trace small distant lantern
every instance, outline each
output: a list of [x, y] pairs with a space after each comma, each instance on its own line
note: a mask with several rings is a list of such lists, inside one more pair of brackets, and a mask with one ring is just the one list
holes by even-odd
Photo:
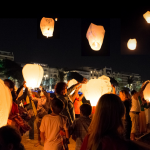
[[90, 47], [94, 50], [97, 51], [99, 51], [102, 45], [104, 37], [105, 31], [103, 26], [92, 24], [94, 23], [91, 23], [88, 29], [86, 34], [86, 38], [88, 39]]
[[150, 23], [150, 11], [148, 11], [144, 14], [143, 15], [143, 16], [147, 22], [148, 23]]
[[150, 102], [150, 83], [148, 83], [145, 88], [143, 92], [144, 98], [146, 101]]
[[43, 76], [44, 72], [42, 67], [40, 65], [36, 64], [27, 64], [23, 67], [22, 71], [24, 79], [26, 82], [27, 87], [35, 89], [33, 88], [35, 88], [39, 87], [41, 83]]
[[4, 83], [5, 82], [0, 79], [0, 92], [1, 90], [0, 95], [1, 98], [0, 103], [0, 127], [7, 125], [8, 118], [11, 110], [12, 104], [12, 96], [10, 90]]
[[137, 43], [136, 39], [129, 39], [127, 45], [130, 50], [135, 50]]
[[110, 78], [105, 76], [101, 76], [101, 77], [98, 78], [100, 79], [90, 79], [87, 83], [82, 85], [82, 91], [85, 96], [85, 97], [88, 101], [89, 99], [92, 106], [96, 106], [98, 101], [102, 95], [107, 93], [111, 92], [112, 87], [111, 89], [111, 87]]
[[54, 20], [51, 18], [47, 18], [43, 17], [41, 20], [40, 25], [40, 27], [42, 34], [48, 38], [48, 37], [52, 37], [53, 36], [54, 26]]
[[55, 21], [59, 20], [57, 19], [59, 18], [55, 18]]

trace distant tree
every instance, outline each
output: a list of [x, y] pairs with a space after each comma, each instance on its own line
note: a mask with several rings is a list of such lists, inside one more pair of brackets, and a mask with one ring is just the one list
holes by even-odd
[[12, 77], [11, 78], [15, 81], [16, 79], [19, 83], [20, 84], [22, 83], [24, 79], [23, 78], [22, 71], [22, 67], [18, 64], [15, 62], [8, 59], [4, 59], [0, 61], [0, 72], [8, 78]]

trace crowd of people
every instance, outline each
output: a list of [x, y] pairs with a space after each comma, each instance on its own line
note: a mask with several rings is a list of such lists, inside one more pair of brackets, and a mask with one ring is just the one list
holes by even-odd
[[[87, 79], [83, 78], [82, 82], [79, 82], [69, 88], [66, 87], [69, 85], [64, 82], [58, 82], [55, 86], [55, 93], [53, 97], [48, 93], [40, 85], [38, 93], [31, 90], [26, 86], [26, 82], [24, 81], [22, 86], [15, 91], [14, 84], [10, 79], [5, 79], [4, 82], [6, 86], [10, 89], [12, 96], [13, 100], [12, 107], [8, 120], [7, 125], [0, 128], [0, 149], [5, 150], [23, 150], [25, 149], [21, 142], [21, 137], [29, 130], [29, 139], [34, 139], [34, 122], [36, 122], [37, 128], [38, 138], [38, 142], [33, 146], [37, 147], [43, 143], [44, 145], [44, 150], [50, 150], [48, 149], [59, 150], [68, 150], [69, 139], [71, 138], [76, 141], [76, 145], [75, 150], [111, 150], [148, 149], [145, 147], [143, 147], [134, 142], [137, 136], [141, 135], [147, 132], [149, 125], [149, 119], [150, 117], [146, 110], [150, 109], [150, 103], [144, 99], [143, 92], [146, 86], [149, 82], [144, 83], [139, 91], [130, 91], [126, 89], [120, 91], [118, 96], [115, 91], [115, 88], [112, 84], [112, 93], [105, 94], [99, 98], [94, 114], [92, 111], [92, 107], [87, 99], [83, 102], [84, 95], [79, 95], [78, 92], [82, 85], [87, 83]], [[20, 94], [23, 89], [24, 87], [25, 91]], [[71, 94], [72, 90], [75, 93]]]

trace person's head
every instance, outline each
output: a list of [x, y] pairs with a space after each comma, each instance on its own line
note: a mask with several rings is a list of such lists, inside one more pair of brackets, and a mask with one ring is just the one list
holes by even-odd
[[80, 108], [80, 114], [82, 114], [82, 115], [87, 117], [91, 114], [92, 108], [90, 104], [85, 103], [81, 105]]
[[113, 94], [106, 94], [102, 95], [98, 102], [96, 106], [96, 109], [92, 119], [91, 123], [89, 127], [88, 132], [90, 135], [88, 144], [88, 148], [92, 148], [90, 149], [93, 150], [97, 149], [98, 145], [99, 145], [101, 140], [105, 135], [112, 134], [118, 135], [122, 134], [123, 130], [124, 129], [122, 120], [124, 116], [125, 110], [124, 105], [120, 98], [117, 95]]
[[4, 82], [4, 83], [10, 90], [11, 91], [15, 90], [14, 89], [14, 82], [9, 79], [5, 79]]
[[122, 101], [126, 100], [127, 99], [131, 99], [131, 97], [128, 91], [126, 90], [122, 90], [119, 92], [119, 96]]
[[136, 93], [138, 92], [136, 90], [132, 90], [131, 93], [132, 96]]
[[0, 149], [3, 150], [24, 150], [24, 147], [22, 147], [21, 140], [21, 136], [19, 132], [19, 131], [12, 127], [7, 125], [8, 126], [4, 126], [0, 128]]
[[65, 95], [67, 92], [67, 84], [64, 82], [58, 82], [55, 87], [55, 92], [56, 94]]
[[64, 108], [64, 104], [63, 101], [62, 101], [59, 99], [55, 97], [54, 97], [52, 101], [51, 99], [51, 106], [52, 112], [53, 112], [58, 115]]

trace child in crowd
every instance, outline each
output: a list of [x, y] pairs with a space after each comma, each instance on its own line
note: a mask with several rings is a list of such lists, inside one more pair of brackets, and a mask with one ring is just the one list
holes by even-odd
[[76, 142], [76, 146], [75, 150], [80, 150], [82, 143], [84, 138], [88, 132], [88, 128], [91, 122], [91, 118], [90, 120], [89, 115], [91, 114], [92, 108], [90, 104], [82, 104], [80, 107], [80, 117], [74, 120], [74, 121], [71, 127], [70, 126], [70, 131], [72, 135], [73, 140], [77, 141]]
[[41, 139], [44, 143], [44, 150], [51, 150], [49, 149], [58, 150], [62, 150], [63, 146], [63, 144], [65, 145], [64, 141], [60, 133], [62, 131], [60, 130], [65, 130], [65, 134], [67, 139], [66, 141], [68, 141], [69, 137], [68, 127], [69, 125], [68, 119], [67, 117], [60, 114], [64, 107], [64, 103], [59, 99], [58, 98], [54, 98], [51, 102], [51, 107], [52, 113], [44, 116], [41, 123], [40, 129], [40, 133]]

